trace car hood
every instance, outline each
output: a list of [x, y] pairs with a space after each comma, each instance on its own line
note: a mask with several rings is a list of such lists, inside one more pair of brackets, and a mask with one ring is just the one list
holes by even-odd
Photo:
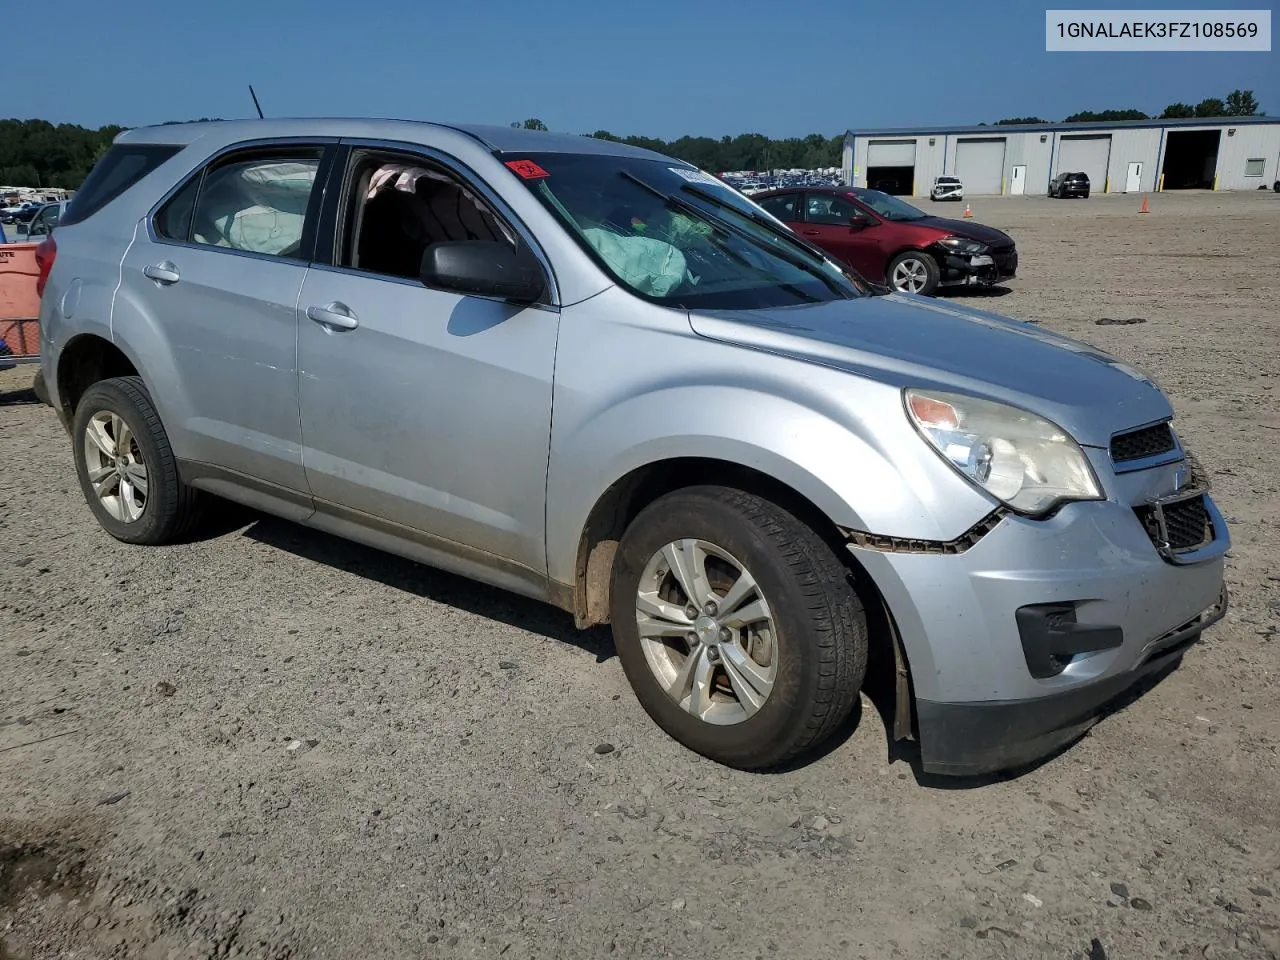
[[990, 245], [1014, 244], [1013, 239], [1007, 234], [997, 229], [970, 221], [931, 216], [922, 219], [901, 222], [914, 226], [927, 227], [943, 231], [962, 237], [975, 240]]
[[912, 295], [896, 294], [775, 309], [695, 311], [688, 318], [696, 335], [818, 363], [899, 387], [913, 386], [957, 391], [1019, 406], [1055, 422], [1083, 445], [1107, 448], [1112, 434], [1173, 416], [1168, 399], [1151, 379], [1091, 346], [1000, 315]]

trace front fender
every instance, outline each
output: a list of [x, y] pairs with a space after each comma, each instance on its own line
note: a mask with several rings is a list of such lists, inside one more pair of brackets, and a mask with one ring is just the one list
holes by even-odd
[[575, 583], [579, 545], [592, 511], [609, 489], [638, 468], [682, 458], [712, 459], [753, 469], [785, 484], [808, 499], [835, 524], [884, 536], [949, 542], [992, 511], [995, 502], [948, 467], [909, 425], [898, 388], [830, 365], [696, 334], [687, 313], [646, 303], [616, 288], [562, 311], [556, 359], [553, 417], [547, 484], [547, 560], [550, 577], [561, 584]]

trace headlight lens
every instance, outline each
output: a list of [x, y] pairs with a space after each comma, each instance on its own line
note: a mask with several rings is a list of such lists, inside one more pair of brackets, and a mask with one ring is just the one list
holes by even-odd
[[982, 254], [987, 252], [987, 246], [980, 242], [966, 238], [953, 236], [940, 240], [941, 244], [954, 252], [964, 254]]
[[1043, 515], [1062, 501], [1102, 499], [1102, 494], [1094, 472], [1078, 443], [1054, 424], [1019, 408], [947, 392], [907, 390], [905, 396], [907, 413], [919, 431], [941, 457], [963, 475], [1014, 510], [1029, 515]]

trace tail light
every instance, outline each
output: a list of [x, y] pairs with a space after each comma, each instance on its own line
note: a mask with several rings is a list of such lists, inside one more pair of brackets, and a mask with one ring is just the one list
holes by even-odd
[[37, 296], [42, 296], [48, 280], [56, 255], [57, 247], [53, 237], [49, 236], [36, 247], [34, 255], [38, 271], [36, 286]]

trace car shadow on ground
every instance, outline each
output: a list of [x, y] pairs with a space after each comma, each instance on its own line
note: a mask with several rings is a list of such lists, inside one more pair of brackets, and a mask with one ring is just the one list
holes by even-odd
[[979, 299], [998, 298], [1006, 296], [1013, 292], [1011, 288], [998, 285], [988, 287], [968, 287], [964, 286], [940, 287], [934, 291], [934, 297], [941, 299]]
[[603, 664], [616, 655], [611, 634], [607, 628], [577, 629], [571, 616], [558, 608], [320, 531], [253, 512], [247, 508], [219, 503], [218, 515], [203, 524], [202, 539], [239, 531], [239, 535], [334, 569], [349, 572], [406, 593], [446, 605], [583, 649]]
[[[546, 604], [333, 535], [263, 514], [230, 502], [219, 501], [218, 508], [192, 534], [191, 539], [205, 540], [236, 534], [304, 559], [372, 580], [411, 595], [446, 605], [582, 649], [602, 664], [617, 656], [609, 627], [577, 630], [570, 615]], [[995, 774], [971, 777], [941, 776], [924, 772], [917, 742], [893, 740], [896, 670], [890, 645], [872, 643], [862, 693], [848, 718], [819, 746], [794, 761], [761, 772], [769, 776], [795, 772], [835, 753], [845, 746], [866, 718], [864, 701], [878, 714], [885, 733], [886, 763], [904, 762], [919, 786], [938, 790], [972, 790], [1020, 778], [1060, 758], [1090, 733], [1092, 727], [1037, 761]], [[1178, 669], [1180, 657], [1148, 676], [1099, 712], [1093, 726], [1125, 710]], [[870, 634], [876, 636], [888, 629], [882, 614], [868, 610]]]
[[0, 406], [10, 406], [32, 404], [36, 404], [40, 402], [32, 387], [13, 390], [0, 390]]

